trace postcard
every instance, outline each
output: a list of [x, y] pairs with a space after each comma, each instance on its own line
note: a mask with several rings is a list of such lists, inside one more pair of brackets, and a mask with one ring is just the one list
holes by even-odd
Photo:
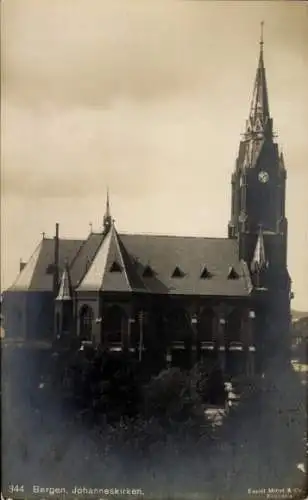
[[2, 1], [1, 228], [2, 494], [3, 500], [173, 499], [228, 500], [291, 499], [307, 497], [307, 446], [306, 423], [308, 311], [307, 106], [308, 70], [308, 25], [307, 2], [127, 0], [6, 0]]

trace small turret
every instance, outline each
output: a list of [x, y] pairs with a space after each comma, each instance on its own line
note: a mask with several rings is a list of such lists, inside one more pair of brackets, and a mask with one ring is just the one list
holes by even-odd
[[68, 261], [66, 261], [63, 272], [61, 278], [59, 289], [55, 301], [55, 333], [57, 337], [62, 337], [63, 335], [70, 334], [73, 324], [73, 292], [70, 275]]
[[57, 301], [63, 301], [72, 300], [72, 290], [70, 277], [68, 263], [66, 261], [64, 270], [62, 274], [59, 290], [58, 294], [56, 298]]

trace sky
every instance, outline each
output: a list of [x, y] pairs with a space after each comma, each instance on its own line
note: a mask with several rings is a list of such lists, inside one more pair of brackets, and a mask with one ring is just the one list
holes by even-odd
[[288, 264], [295, 294], [291, 307], [308, 311], [308, 133], [308, 2], [265, 2], [135, 0], [3, 0], [1, 4], [2, 97], [1, 104], [1, 288], [7, 288], [17, 276], [20, 257], [27, 261], [44, 232], [50, 237], [54, 236], [56, 222], [60, 223], [60, 236], [70, 238], [87, 237], [91, 222], [95, 231], [101, 229], [105, 207], [106, 187], [110, 189], [112, 214], [118, 231], [226, 237], [231, 195], [230, 180], [249, 109], [259, 52], [260, 22], [264, 20], [264, 49], [270, 107], [278, 142], [284, 154], [288, 174], [286, 210], [289, 222]]

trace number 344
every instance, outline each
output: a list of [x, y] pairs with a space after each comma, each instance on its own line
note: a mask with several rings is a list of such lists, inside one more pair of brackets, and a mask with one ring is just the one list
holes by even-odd
[[24, 486], [22, 485], [14, 485], [10, 484], [8, 488], [9, 492], [12, 493], [24, 493]]

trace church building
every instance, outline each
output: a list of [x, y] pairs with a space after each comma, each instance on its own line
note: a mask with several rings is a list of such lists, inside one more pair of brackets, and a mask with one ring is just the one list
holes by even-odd
[[231, 180], [232, 197], [231, 214], [226, 237], [222, 238], [119, 233], [111, 214], [108, 192], [105, 213], [101, 232], [92, 232], [83, 240], [71, 240], [60, 237], [58, 223], [54, 239], [43, 237], [28, 262], [20, 264], [20, 272], [15, 282], [4, 294], [3, 307], [6, 337], [24, 339], [53, 339], [59, 336], [76, 336], [82, 341], [108, 350], [131, 353], [138, 358], [188, 366], [201, 358], [218, 358], [223, 372], [251, 374], [262, 370], [262, 362], [278, 352], [287, 353], [290, 317], [291, 282], [287, 268], [287, 221], [285, 211], [286, 187], [286, 170], [283, 156], [276, 143], [269, 103], [263, 53], [263, 41], [261, 37], [259, 58], [250, 110]]

